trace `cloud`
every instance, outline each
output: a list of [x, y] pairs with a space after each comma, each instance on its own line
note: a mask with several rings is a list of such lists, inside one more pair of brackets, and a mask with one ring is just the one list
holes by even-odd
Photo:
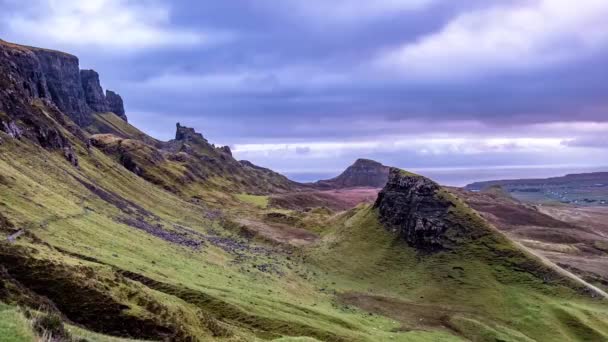
[[564, 140], [562, 143], [565, 146], [572, 147], [595, 148], [604, 149], [608, 149], [608, 137], [605, 135], [599, 135], [597, 136], [593, 136], [581, 137], [573, 139]]
[[198, 93], [225, 94], [252, 94], [256, 95], [271, 94], [291, 89], [308, 90], [320, 90], [348, 84], [349, 80], [348, 75], [337, 72], [316, 67], [310, 67], [293, 65], [282, 67], [254, 68], [243, 68], [238, 70], [191, 73], [180, 71], [169, 71], [154, 75], [145, 80], [139, 82], [134, 86], [140, 86], [145, 88], [175, 92], [194, 91]]
[[381, 139], [353, 141], [349, 142], [324, 141], [316, 141], [293, 143], [235, 144], [234, 153], [251, 157], [257, 155], [301, 155], [303, 150], [310, 156], [319, 157], [327, 157], [344, 155], [356, 150], [363, 154], [407, 151], [422, 155], [436, 155], [457, 154], [461, 155], [487, 153], [510, 153], [518, 151], [535, 152], [545, 152], [549, 150], [559, 150], [564, 148], [559, 138], [482, 138], [435, 138], [411, 136], [407, 137], [388, 137]]
[[2, 20], [15, 37], [21, 40], [44, 46], [93, 46], [118, 52], [129, 51], [145, 48], [168, 46], [188, 46], [212, 43], [227, 38], [227, 34], [215, 33], [204, 33], [197, 31], [172, 27], [170, 20], [170, 12], [168, 7], [156, 1], [149, 1], [142, 3], [136, 3], [124, 0], [98, 0], [76, 1], [50, 0], [38, 0], [27, 4], [27, 11], [22, 7], [14, 13], [5, 13]]
[[321, 0], [285, 0], [280, 2], [276, 1], [265, 1], [265, 5], [277, 10], [287, 11], [291, 14], [310, 19], [314, 22], [321, 21], [329, 25], [359, 24], [370, 19], [375, 19], [386, 15], [394, 16], [404, 12], [414, 11], [424, 9], [439, 1], [437, 0], [379, 0], [371, 1], [349, 0], [335, 0], [331, 1]]
[[407, 43], [380, 53], [373, 63], [375, 66], [390, 72], [399, 72], [407, 78], [421, 80], [467, 79], [487, 74], [546, 68], [586, 57], [606, 46], [608, 42], [608, 3], [604, 0], [590, 0], [579, 2], [574, 6], [571, 0], [539, 0], [525, 2], [518, 5], [498, 5], [490, 8], [480, 9], [458, 15], [447, 23], [441, 30], [424, 36], [416, 41]]

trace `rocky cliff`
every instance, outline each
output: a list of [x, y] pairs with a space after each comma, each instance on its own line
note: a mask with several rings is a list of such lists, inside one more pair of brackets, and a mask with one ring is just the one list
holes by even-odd
[[[8, 137], [14, 139], [28, 139], [45, 148], [62, 150], [66, 158], [75, 165], [78, 165], [78, 159], [73, 149], [73, 143], [66, 135], [69, 131], [74, 138], [84, 142], [84, 135], [58, 110], [58, 106], [52, 99], [59, 93], [53, 78], [58, 76], [53, 69], [62, 63], [70, 64], [72, 60], [69, 55], [63, 56], [58, 52], [42, 50], [38, 50], [0, 41], [0, 131], [6, 133], [5, 137], [0, 134], [0, 144], [4, 143], [2, 139]], [[65, 98], [61, 105], [75, 104], [69, 98]], [[39, 56], [45, 52], [49, 55], [41, 62]], [[66, 90], [71, 86], [65, 85]]]
[[315, 185], [321, 188], [333, 189], [357, 187], [372, 187], [379, 188], [384, 186], [388, 179], [389, 170], [390, 168], [378, 162], [367, 159], [358, 159], [354, 164], [350, 166], [340, 175], [332, 179], [318, 181]]
[[489, 232], [487, 224], [471, 209], [436, 183], [424, 177], [406, 172], [396, 168], [391, 168], [387, 184], [379, 194], [374, 206], [378, 211], [381, 222], [389, 229], [395, 232], [412, 246], [420, 250], [430, 252], [454, 248], [464, 241], [477, 238]]
[[84, 127], [92, 123], [92, 112], [117, 111], [119, 116], [126, 118], [120, 97], [113, 93], [108, 100], [103, 93], [99, 80], [99, 76], [94, 70], [79, 70], [79, 58], [66, 53], [52, 50], [30, 47], [0, 41], [0, 52], [3, 66], [8, 69], [4, 77], [5, 84], [3, 89], [14, 88], [13, 95], [15, 99], [19, 98], [27, 102], [37, 99], [41, 100], [47, 104], [54, 106], [80, 126]]
[[34, 53], [38, 62], [38, 66], [44, 76], [48, 90], [48, 94], [53, 103], [64, 113], [71, 117], [77, 124], [82, 126], [91, 123], [90, 117], [91, 109], [87, 104], [80, 76], [79, 63], [78, 58], [72, 55], [61, 52], [36, 48], [30, 48]]
[[125, 111], [122, 97], [116, 93], [110, 90], [106, 90], [106, 99], [109, 111], [114, 113], [123, 119], [124, 121], [128, 121]]
[[105, 112], [109, 111], [109, 107], [103, 92], [99, 79], [99, 75], [96, 71], [92, 70], [80, 70], [80, 75], [82, 87], [84, 91], [84, 94], [87, 105], [95, 112]]

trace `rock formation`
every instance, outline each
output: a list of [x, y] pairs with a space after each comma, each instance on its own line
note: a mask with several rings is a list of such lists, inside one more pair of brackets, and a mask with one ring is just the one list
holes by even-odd
[[125, 121], [128, 121], [125, 111], [122, 97], [116, 93], [110, 90], [106, 90], [106, 99], [109, 111], [114, 113]]
[[232, 157], [232, 153], [230, 147], [228, 146], [222, 146], [218, 148], [219, 151]]
[[393, 231], [414, 247], [422, 251], [430, 252], [454, 248], [463, 241], [481, 236], [488, 232], [487, 224], [472, 210], [434, 182], [424, 177], [409, 173], [396, 168], [391, 168], [387, 184], [379, 194], [374, 206], [378, 210], [380, 221], [389, 229]]
[[[0, 56], [4, 71], [4, 77], [1, 84], [6, 96], [11, 95], [13, 99], [3, 102], [4, 107], [16, 101], [30, 101], [34, 99], [39, 99], [48, 104], [54, 106], [69, 117], [81, 127], [85, 127], [92, 123], [92, 112], [116, 111], [118, 116], [126, 119], [121, 97], [112, 92], [109, 101], [104, 95], [99, 80], [99, 76], [94, 70], [80, 70], [78, 58], [66, 53], [45, 49], [23, 46], [6, 42], [0, 40]], [[14, 109], [4, 111], [14, 113]]]
[[79, 126], [85, 126], [91, 123], [91, 108], [87, 105], [81, 81], [78, 58], [72, 55], [61, 52], [36, 48], [31, 48], [37, 58], [41, 72], [44, 76], [50, 99], [61, 111], [71, 117]]
[[321, 188], [333, 189], [357, 187], [372, 187], [379, 188], [384, 186], [388, 179], [389, 167], [375, 161], [367, 159], [358, 159], [354, 164], [350, 166], [340, 175], [332, 179], [318, 181], [315, 185]]
[[[0, 41], [0, 131], [6, 133], [8, 137], [15, 139], [28, 139], [45, 148], [72, 151], [72, 144], [62, 131], [64, 129], [72, 131], [72, 127], [58, 110], [59, 105], [74, 109], [80, 106], [76, 97], [69, 95], [75, 83], [74, 77], [68, 76], [65, 85], [59, 84], [58, 78], [63, 74], [73, 71], [75, 57], [54, 51], [25, 47]], [[66, 158], [77, 166], [77, 156], [72, 153], [67, 153]], [[77, 132], [72, 132], [77, 139], [83, 137]], [[77, 71], [77, 83], [80, 84], [79, 74]], [[41, 107], [46, 111], [43, 115]], [[65, 65], [65, 71], [60, 69]]]
[[182, 126], [178, 122], [176, 125], [176, 132], [175, 141], [181, 141], [187, 143], [201, 143], [208, 144], [208, 142], [201, 133], [196, 132], [194, 128]]
[[109, 112], [109, 107], [105, 97], [99, 80], [99, 76], [97, 72], [93, 70], [80, 70], [80, 75], [86, 101], [89, 107], [95, 112]]

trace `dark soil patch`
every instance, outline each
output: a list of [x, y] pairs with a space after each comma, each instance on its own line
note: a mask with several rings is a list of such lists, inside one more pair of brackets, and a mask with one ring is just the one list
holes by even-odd
[[324, 207], [337, 211], [341, 211], [353, 208], [361, 203], [373, 203], [380, 189], [370, 188], [353, 188], [348, 189], [317, 191], [307, 191], [279, 194], [271, 196], [269, 204], [272, 207], [303, 211], [311, 208]]
[[6, 217], [0, 212], [0, 232], [12, 233], [16, 231], [14, 224]]
[[274, 223], [267, 223], [245, 219], [237, 221], [242, 225], [244, 229], [250, 232], [254, 235], [259, 236], [273, 242], [284, 244], [288, 244], [296, 246], [304, 246], [313, 243], [319, 239], [318, 235], [305, 229], [292, 227], [286, 224]]
[[264, 215], [264, 220], [267, 222], [284, 224], [296, 227], [301, 224], [301, 219], [293, 216], [278, 212], [271, 212]]
[[370, 295], [359, 293], [343, 293], [338, 296], [339, 301], [346, 304], [355, 306], [369, 312], [385, 316], [394, 319], [402, 324], [401, 329], [405, 331], [416, 330], [433, 330], [440, 329], [454, 332], [451, 327], [449, 320], [452, 315], [456, 313], [467, 313], [461, 310], [434, 305], [430, 305], [405, 302], [398, 299], [380, 296]]

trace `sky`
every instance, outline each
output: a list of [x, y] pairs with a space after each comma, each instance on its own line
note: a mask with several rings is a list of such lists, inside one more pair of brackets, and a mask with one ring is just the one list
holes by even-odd
[[79, 56], [82, 68], [92, 68], [100, 72], [102, 86], [122, 94], [130, 122], [158, 139], [173, 139], [176, 122], [195, 128], [213, 143], [231, 146], [235, 156], [305, 180], [338, 172], [361, 156], [392, 165], [415, 170], [486, 170], [486, 178], [500, 175], [490, 170], [519, 170], [531, 177], [539, 176], [540, 170], [597, 169], [608, 165], [608, 0], [529, 0], [279, 0], [181, 0], [102, 0], [80, 1], [42, 0], [0, 0], [0, 38], [19, 43], [62, 50]]

